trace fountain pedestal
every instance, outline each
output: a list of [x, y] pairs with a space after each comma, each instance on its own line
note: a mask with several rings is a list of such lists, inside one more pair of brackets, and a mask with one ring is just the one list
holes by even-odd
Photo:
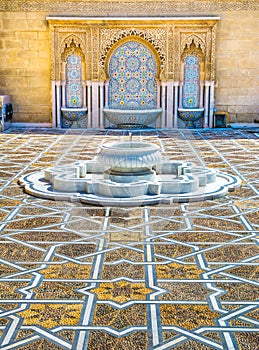
[[105, 178], [118, 183], [129, 183], [146, 180], [147, 181], [155, 181], [156, 177], [156, 172], [151, 168], [156, 164], [161, 162], [161, 154], [158, 146], [157, 145], [144, 142], [132, 142], [131, 140], [128, 142], [120, 142], [103, 145], [100, 153], [96, 159], [103, 164], [107, 169], [105, 173]]
[[80, 161], [67, 166], [59, 167], [58, 166], [34, 173], [24, 175], [19, 181], [27, 193], [44, 198], [59, 200], [79, 200], [83, 203], [102, 205], [125, 206], [135, 206], [162, 203], [198, 201], [221, 197], [234, 188], [239, 187], [241, 183], [240, 179], [232, 175], [221, 173], [209, 168], [198, 167], [191, 163], [183, 161], [166, 161], [162, 159], [159, 147], [155, 144], [143, 142], [133, 142], [128, 142], [111, 143], [103, 145], [96, 159], [91, 161]]

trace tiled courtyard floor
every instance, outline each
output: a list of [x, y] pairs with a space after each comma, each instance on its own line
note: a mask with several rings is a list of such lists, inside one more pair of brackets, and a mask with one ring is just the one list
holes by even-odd
[[16, 182], [22, 174], [45, 168], [59, 161], [70, 163], [80, 159], [92, 159], [96, 154], [101, 143], [122, 138], [122, 133], [83, 131], [19, 130], [13, 129], [0, 135], [0, 349], [53, 350], [59, 349], [88, 350], [200, 349], [216, 349], [259, 349], [259, 314], [258, 310], [259, 282], [259, 234], [259, 182], [258, 178], [259, 156], [259, 146], [257, 134], [231, 129], [204, 131], [195, 130], [155, 132], [136, 134], [133, 138], [145, 140], [160, 144], [164, 155], [171, 159], [185, 159], [240, 176], [243, 182], [242, 187], [223, 198], [212, 201], [180, 204], [127, 208], [95, 207], [76, 203], [49, 201], [26, 195]]

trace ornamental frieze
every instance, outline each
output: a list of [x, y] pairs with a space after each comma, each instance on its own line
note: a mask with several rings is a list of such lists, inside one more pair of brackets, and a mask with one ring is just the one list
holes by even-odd
[[92, 16], [110, 16], [114, 14], [118, 14], [126, 16], [133, 15], [138, 15], [153, 16], [158, 14], [161, 16], [166, 16], [174, 14], [195, 14], [202, 14], [200, 13], [212, 14], [216, 12], [229, 11], [259, 11], [259, 1], [240, 0], [230, 1], [223, 0], [211, 1], [173, 0], [169, 1], [151, 0], [141, 1], [137, 0], [125, 1], [102, 1], [94, 0], [72, 1], [50, 0], [45, 1], [39, 0], [0, 0], [0, 11], [20, 11], [25, 12], [29, 11], [50, 12], [57, 14], [76, 14]]
[[105, 81], [109, 78], [108, 73], [107, 66], [110, 56], [118, 45], [130, 40], [138, 41], [148, 46], [155, 56], [157, 61], [158, 73], [160, 80], [180, 80], [181, 62], [186, 52], [194, 52], [206, 66], [206, 79], [210, 80], [214, 80], [215, 76], [215, 57], [216, 27], [217, 17], [206, 18], [200, 17], [189, 21], [188, 18], [179, 20], [174, 18], [170, 19], [165, 19], [161, 18], [151, 22], [147, 18], [142, 21], [118, 19], [114, 18], [109, 21], [104, 22], [100, 19], [93, 19], [81, 17], [77, 19], [72, 17], [46, 17], [50, 24], [51, 42], [51, 71], [52, 80], [59, 80], [62, 75], [62, 63], [66, 54], [70, 53], [72, 47], [76, 50], [84, 55], [82, 61], [86, 62], [85, 66], [85, 76], [86, 80], [100, 81]]

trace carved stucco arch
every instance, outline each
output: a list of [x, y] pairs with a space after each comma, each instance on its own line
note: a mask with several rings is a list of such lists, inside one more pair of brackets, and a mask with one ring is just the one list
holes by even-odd
[[61, 61], [64, 62], [65, 62], [69, 54], [74, 53], [80, 56], [82, 60], [82, 62], [85, 62], [85, 45], [81, 38], [74, 34], [70, 34], [63, 40], [60, 46], [60, 53]]
[[208, 52], [206, 48], [208, 43], [207, 43], [205, 34], [203, 33], [197, 34], [192, 33], [192, 34], [185, 37], [181, 44], [180, 61], [181, 59], [180, 70], [180, 80], [183, 80], [184, 64], [185, 60], [188, 55], [194, 55], [199, 58], [201, 77], [200, 75], [201, 80], [205, 80], [209, 75], [209, 73], [210, 65], [207, 64], [210, 60], [208, 56]]
[[191, 34], [184, 39], [181, 44], [181, 57], [182, 55], [186, 49], [190, 49], [193, 43], [198, 50], [200, 48], [204, 56], [205, 56], [206, 52], [206, 40], [205, 36], [203, 39], [200, 35], [196, 34]]
[[203, 53], [201, 48], [196, 46], [194, 42], [189, 46], [186, 46], [181, 54], [181, 62], [183, 63], [185, 60], [187, 56], [192, 54], [198, 57], [200, 63], [205, 61], [205, 57], [204, 53]]
[[140, 43], [148, 48], [154, 56], [157, 66], [157, 79], [159, 79], [160, 74], [164, 68], [166, 58], [164, 53], [160, 52], [164, 50], [160, 49], [153, 42], [149, 40], [143, 35], [142, 36], [136, 35], [136, 31], [129, 31], [128, 35], [124, 35], [121, 37], [112, 40], [112, 44], [106, 46], [103, 52], [100, 56], [100, 67], [102, 74], [102, 79], [106, 80], [109, 79], [108, 69], [110, 60], [113, 54], [118, 47], [125, 43], [129, 41], [135, 41]]

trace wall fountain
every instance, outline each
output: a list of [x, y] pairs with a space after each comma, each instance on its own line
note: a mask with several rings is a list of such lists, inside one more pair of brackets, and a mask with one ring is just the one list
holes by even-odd
[[200, 96], [200, 65], [198, 57], [194, 54], [190, 54], [185, 58], [184, 67], [184, 78], [182, 90], [182, 99], [180, 102], [180, 106], [178, 109], [179, 118], [187, 128], [202, 128], [204, 121], [204, 108], [202, 105], [203, 101], [201, 101]]
[[[76, 54], [72, 53], [67, 56], [66, 62], [66, 68], [65, 72], [66, 80], [65, 93], [63, 97], [63, 103], [61, 109], [62, 117], [62, 126], [65, 128], [78, 128], [87, 127], [87, 108], [83, 106], [83, 100], [82, 77], [82, 66], [81, 57]], [[73, 42], [71, 45], [73, 49]]]
[[104, 114], [111, 124], [119, 128], [142, 128], [154, 124], [162, 112], [162, 108], [157, 106], [157, 66], [155, 58], [153, 54], [146, 45], [136, 41], [129, 40], [125, 43], [122, 43], [111, 55], [109, 63], [109, 77], [108, 106], [103, 109]]
[[80, 161], [64, 166], [57, 166], [40, 171], [25, 175], [18, 180], [20, 184], [28, 194], [38, 197], [56, 200], [79, 200], [83, 203], [106, 206], [131, 206], [150, 205], [160, 203], [199, 201], [218, 198], [225, 195], [228, 191], [240, 186], [240, 179], [232, 175], [219, 172], [213, 169], [197, 166], [191, 162], [168, 160], [164, 159], [158, 145], [153, 143], [133, 141], [131, 135], [129, 140], [125, 141], [103, 144], [99, 153], [93, 160]]

